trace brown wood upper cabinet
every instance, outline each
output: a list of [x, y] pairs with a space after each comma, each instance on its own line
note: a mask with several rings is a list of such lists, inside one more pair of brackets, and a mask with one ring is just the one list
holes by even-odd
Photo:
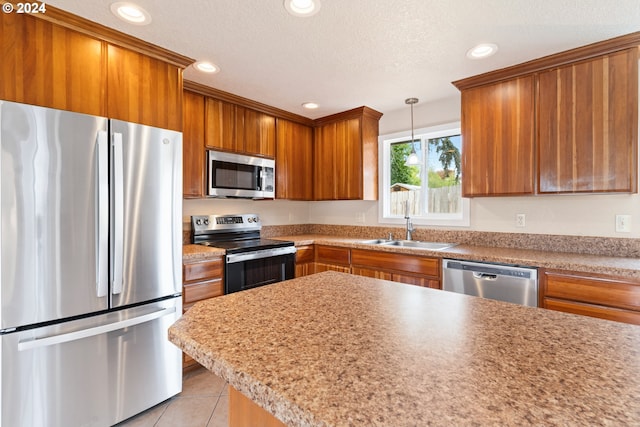
[[275, 154], [275, 143], [276, 139], [275, 120], [273, 116], [224, 101], [211, 98], [207, 98], [205, 111], [206, 121], [205, 141], [208, 148], [273, 158]]
[[236, 122], [236, 109], [234, 104], [207, 97], [205, 101], [205, 147], [212, 149], [219, 149], [236, 152], [240, 150], [236, 143], [236, 134], [235, 130]]
[[203, 197], [205, 193], [204, 188], [205, 150], [204, 141], [205, 126], [204, 121], [205, 101], [205, 97], [196, 93], [185, 91], [183, 95], [183, 197], [188, 198], [196, 198]]
[[107, 109], [108, 117], [162, 128], [182, 131], [182, 69], [175, 66], [130, 50], [111, 45], [108, 47], [107, 98], [108, 102]]
[[522, 64], [453, 82], [462, 91], [463, 196], [475, 196], [564, 193], [637, 192], [638, 98], [638, 48], [640, 37], [639, 32], [549, 56]]
[[182, 127], [182, 69], [193, 60], [146, 43], [47, 5], [47, 14], [0, 14], [0, 43], [2, 47], [0, 66], [0, 97], [2, 99], [112, 118], [181, 131]]
[[238, 117], [242, 114], [242, 135], [244, 150], [245, 153], [258, 155], [273, 158], [275, 157], [276, 145], [276, 122], [273, 116], [247, 108], [236, 107], [236, 119], [238, 122]]
[[546, 71], [539, 73], [538, 116], [539, 193], [612, 192], [636, 192], [637, 178], [638, 57], [637, 47]]
[[309, 126], [278, 118], [276, 124], [277, 131], [276, 144], [276, 199], [313, 200], [312, 178], [313, 152], [313, 129]]
[[35, 15], [4, 13], [0, 16], [0, 37], [2, 41], [2, 50], [0, 95], [1, 99], [102, 116], [174, 130], [182, 131], [182, 70], [192, 60], [132, 38], [124, 34], [47, 5], [47, 13]]
[[378, 123], [382, 114], [367, 107], [361, 107], [353, 110], [316, 120], [314, 147], [314, 200], [378, 200], [377, 183]]
[[473, 88], [462, 91], [462, 121], [463, 149], [462, 168], [463, 172], [462, 191], [464, 197], [492, 195], [515, 195], [532, 194], [534, 190], [534, 79], [532, 75], [520, 78]]
[[2, 47], [0, 65], [0, 99], [102, 116], [106, 116], [106, 69], [103, 62], [106, 57], [106, 44], [100, 40], [31, 16], [13, 13], [2, 13], [0, 17], [0, 43]]

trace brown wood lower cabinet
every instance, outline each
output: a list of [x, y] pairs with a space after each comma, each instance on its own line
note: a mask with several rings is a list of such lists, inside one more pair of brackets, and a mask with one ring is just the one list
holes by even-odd
[[640, 325], [640, 280], [610, 277], [602, 275], [588, 275], [579, 273], [558, 271], [545, 271], [541, 276], [540, 291], [544, 308], [605, 319]]
[[330, 246], [316, 245], [315, 252], [315, 266], [314, 270], [316, 273], [330, 270], [348, 273], [351, 273], [351, 250], [347, 248]]
[[[183, 312], [185, 312], [197, 302], [210, 298], [224, 295], [223, 276], [224, 266], [222, 257], [218, 257], [210, 260], [186, 263], [183, 264]], [[183, 370], [188, 371], [200, 365], [189, 356], [183, 353]]]
[[351, 252], [351, 269], [353, 274], [383, 279], [437, 289], [441, 289], [441, 284], [440, 280], [441, 274], [440, 259], [433, 257], [426, 257], [414, 255], [409, 255], [377, 251], [354, 249]]
[[299, 277], [309, 275], [315, 273], [315, 267], [314, 263], [315, 255], [314, 245], [298, 246], [297, 248], [296, 255], [296, 266], [295, 277]]

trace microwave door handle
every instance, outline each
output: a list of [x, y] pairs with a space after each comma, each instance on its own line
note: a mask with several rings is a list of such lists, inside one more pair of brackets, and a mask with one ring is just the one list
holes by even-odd
[[264, 175], [263, 170], [260, 166], [258, 169], [258, 173], [256, 174], [257, 178], [256, 186], [256, 190], [260, 190], [263, 188], [264, 184]]

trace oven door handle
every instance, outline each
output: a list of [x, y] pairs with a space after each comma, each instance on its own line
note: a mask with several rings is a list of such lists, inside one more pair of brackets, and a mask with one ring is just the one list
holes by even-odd
[[273, 248], [247, 252], [235, 254], [226, 255], [226, 263], [228, 264], [252, 260], [291, 254], [295, 254], [296, 250], [295, 246], [287, 246], [289, 247]]

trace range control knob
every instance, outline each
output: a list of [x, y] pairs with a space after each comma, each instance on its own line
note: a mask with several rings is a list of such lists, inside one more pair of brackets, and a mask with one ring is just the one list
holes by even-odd
[[196, 218], [195, 224], [198, 225], [202, 225], [202, 220], [198, 218], [197, 220]]
[[209, 225], [209, 220], [210, 219], [206, 218], [204, 220], [204, 225]]

